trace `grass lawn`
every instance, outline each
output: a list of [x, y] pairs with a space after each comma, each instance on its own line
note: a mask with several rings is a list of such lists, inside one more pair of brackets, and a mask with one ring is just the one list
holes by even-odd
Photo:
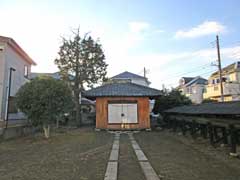
[[155, 132], [142, 132], [134, 135], [139, 144], [157, 173], [158, 174], [162, 175], [164, 180], [175, 180], [179, 179], [188, 180], [240, 180], [240, 160], [236, 158], [229, 157], [226, 149], [222, 148], [214, 148], [210, 146], [208, 142], [199, 140], [194, 140], [191, 138], [177, 135], [177, 133], [171, 133], [167, 131]]
[[0, 179], [3, 180], [43, 180], [88, 180], [103, 180], [112, 144], [112, 135], [106, 132], [95, 132], [91, 129], [82, 128], [84, 129], [77, 129], [52, 134], [52, 137], [48, 140], [44, 139], [40, 133], [35, 136], [31, 136], [7, 141], [0, 143]]

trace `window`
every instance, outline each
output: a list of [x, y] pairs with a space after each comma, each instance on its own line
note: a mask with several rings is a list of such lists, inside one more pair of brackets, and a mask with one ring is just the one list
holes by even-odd
[[220, 79], [216, 79], [216, 83], [220, 83]]
[[25, 65], [24, 68], [24, 77], [28, 78], [28, 66]]
[[190, 94], [192, 94], [192, 88], [190, 87], [187, 88], [187, 93]]

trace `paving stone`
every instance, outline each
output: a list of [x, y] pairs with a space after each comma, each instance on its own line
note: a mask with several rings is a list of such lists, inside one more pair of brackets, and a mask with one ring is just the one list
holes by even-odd
[[106, 171], [104, 180], [117, 180], [118, 163], [119, 162], [108, 162], [107, 169]]
[[119, 141], [114, 141], [112, 148], [112, 149], [119, 150]]
[[129, 136], [130, 141], [131, 140], [134, 140], [134, 137], [133, 136]]
[[114, 140], [119, 140], [120, 138], [120, 136], [116, 136], [115, 135]]
[[135, 152], [138, 160], [141, 161], [147, 161], [148, 160], [144, 154], [142, 150], [138, 149], [135, 149]]
[[119, 144], [119, 139], [114, 139], [114, 142], [112, 143], [115, 143]]
[[159, 176], [158, 176], [152, 167], [149, 162], [139, 162], [143, 172], [146, 178], [146, 180], [160, 180]]
[[112, 149], [110, 156], [109, 161], [118, 161], [119, 151], [119, 149]]
[[134, 140], [131, 140], [132, 145], [133, 144], [137, 144], [138, 143]]
[[140, 146], [136, 143], [132, 143], [132, 146], [134, 150], [141, 150]]

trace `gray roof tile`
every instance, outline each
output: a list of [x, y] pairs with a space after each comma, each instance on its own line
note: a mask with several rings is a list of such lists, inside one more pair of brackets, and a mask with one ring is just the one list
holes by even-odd
[[132, 97], [130, 96], [139, 97], [153, 97], [160, 96], [162, 92], [156, 89], [155, 89], [140, 85], [132, 83], [127, 82], [125, 83], [114, 83], [106, 84], [102, 86], [95, 88], [92, 89], [85, 92], [84, 91], [84, 96], [88, 98], [103, 97], [111, 97], [115, 96], [115, 97], [119, 96]]
[[146, 79], [145, 77], [139, 75], [126, 71], [124, 72], [112, 77], [111, 79], [122, 79], [120, 78], [128, 79], [129, 77], [129, 79], [133, 78], [137, 78]]
[[235, 101], [231, 102], [223, 102], [209, 103], [205, 103], [197, 105], [195, 105], [181, 106], [169, 109], [164, 112], [168, 113], [185, 114], [194, 115], [199, 114], [208, 115], [206, 114], [213, 115], [240, 115], [240, 101]]

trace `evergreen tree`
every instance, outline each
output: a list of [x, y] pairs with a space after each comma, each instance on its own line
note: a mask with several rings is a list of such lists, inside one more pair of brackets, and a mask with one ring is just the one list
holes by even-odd
[[82, 93], [86, 87], [93, 87], [93, 85], [105, 80], [106, 75], [107, 65], [105, 61], [105, 56], [101, 45], [98, 40], [95, 41], [89, 34], [85, 34], [82, 38], [80, 35], [79, 28], [75, 33], [73, 31], [74, 37], [69, 39], [63, 38], [62, 40], [62, 44], [58, 53], [59, 57], [55, 59], [55, 63], [58, 67], [62, 76], [65, 80], [69, 81], [74, 93], [74, 98], [76, 114], [76, 120], [80, 126], [82, 121], [80, 99]]

